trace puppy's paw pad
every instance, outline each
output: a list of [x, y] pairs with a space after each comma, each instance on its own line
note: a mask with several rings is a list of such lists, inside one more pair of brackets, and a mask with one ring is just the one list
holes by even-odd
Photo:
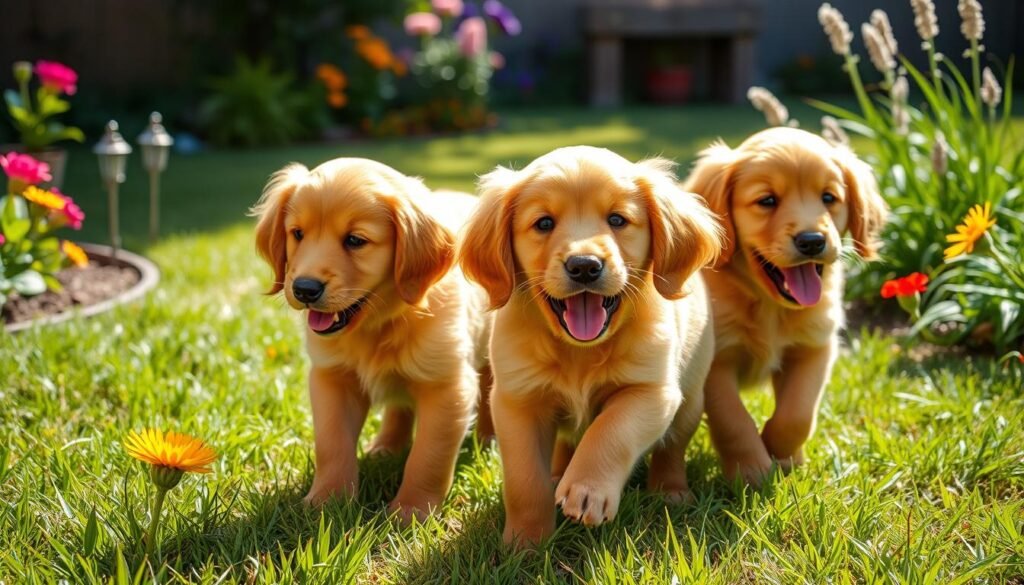
[[563, 480], [556, 491], [556, 504], [561, 508], [564, 515], [573, 520], [588, 526], [596, 526], [611, 520], [615, 517], [619, 503], [619, 495], [617, 491], [604, 486], [582, 482], [568, 484]]

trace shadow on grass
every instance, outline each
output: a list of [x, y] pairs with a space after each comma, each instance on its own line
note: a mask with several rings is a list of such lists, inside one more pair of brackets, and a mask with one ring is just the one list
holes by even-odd
[[[464, 520], [458, 531], [444, 538], [409, 545], [399, 569], [399, 582], [414, 584], [457, 583], [515, 583], [530, 582], [561, 583], [588, 581], [609, 568], [607, 554], [624, 565], [630, 563], [625, 557], [637, 552], [652, 562], [675, 562], [674, 553], [668, 541], [669, 524], [680, 542], [686, 542], [688, 529], [712, 559], [740, 538], [740, 530], [726, 514], [726, 510], [745, 518], [744, 501], [755, 491], [729, 484], [720, 476], [717, 457], [711, 452], [699, 452], [688, 461], [687, 468], [695, 502], [668, 506], [659, 495], [648, 493], [644, 488], [648, 464], [642, 463], [634, 471], [625, 489], [617, 517], [609, 523], [595, 528], [587, 528], [558, 515], [555, 534], [537, 550], [516, 551], [502, 544], [504, 513], [501, 502], [489, 502]], [[768, 498], [775, 487], [773, 481], [757, 492]]]

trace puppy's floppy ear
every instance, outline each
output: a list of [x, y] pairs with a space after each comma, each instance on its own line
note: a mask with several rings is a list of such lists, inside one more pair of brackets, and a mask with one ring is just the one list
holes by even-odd
[[424, 211], [415, 201], [418, 197], [431, 197], [430, 193], [418, 179], [407, 178], [408, 196], [388, 196], [383, 198], [391, 208], [396, 234], [396, 241], [394, 265], [394, 278], [398, 293], [405, 302], [412, 305], [419, 304], [429, 289], [447, 273], [454, 263], [455, 253], [455, 237], [452, 232]]
[[681, 189], [700, 195], [707, 203], [709, 208], [716, 214], [725, 234], [724, 247], [715, 267], [723, 266], [730, 261], [736, 249], [736, 232], [731, 215], [732, 179], [737, 156], [724, 142], [718, 141], [703, 151], [690, 174], [683, 184]]
[[652, 239], [652, 270], [654, 274], [654, 284], [659, 293], [667, 299], [677, 299], [683, 296], [683, 285], [694, 272], [716, 261], [722, 249], [723, 241], [722, 228], [702, 201], [693, 194], [682, 190], [677, 184], [672, 170], [674, 163], [661, 159], [650, 159], [637, 164], [636, 185], [646, 199]]
[[256, 246], [258, 254], [271, 266], [274, 272], [274, 280], [267, 294], [274, 294], [282, 290], [287, 258], [286, 253], [287, 234], [284, 224], [285, 212], [289, 201], [296, 189], [309, 172], [306, 167], [298, 163], [291, 163], [273, 174], [256, 205], [251, 208], [249, 215], [259, 217], [256, 229]]
[[505, 305], [511, 297], [514, 287], [515, 269], [512, 245], [511, 223], [512, 219], [512, 201], [517, 190], [518, 172], [500, 166], [480, 179], [478, 190], [479, 203], [472, 217], [464, 228], [459, 249], [459, 262], [466, 276], [481, 285], [489, 295], [491, 309], [496, 309]]
[[859, 159], [850, 149], [838, 146], [836, 161], [843, 170], [844, 179], [848, 200], [849, 219], [847, 227], [854, 240], [858, 253], [866, 260], [876, 259], [879, 246], [877, 237], [885, 223], [888, 212], [888, 206], [882, 197], [871, 167]]

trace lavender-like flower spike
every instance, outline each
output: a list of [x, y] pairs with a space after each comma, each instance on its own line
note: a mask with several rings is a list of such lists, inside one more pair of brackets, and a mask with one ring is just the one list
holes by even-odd
[[890, 97], [893, 102], [901, 103], [906, 103], [909, 95], [909, 85], [905, 76], [899, 76], [894, 82], [890, 90]]
[[849, 137], [834, 117], [828, 116], [823, 116], [821, 120], [822, 130], [822, 136], [829, 142], [835, 145], [849, 145], [850, 142]]
[[877, 30], [884, 40], [886, 45], [890, 53], [895, 58], [898, 54], [898, 45], [894, 35], [890, 21], [886, 12], [877, 8], [871, 13], [870, 20], [873, 27]]
[[932, 0], [910, 0], [915, 17], [914, 23], [921, 38], [925, 41], [930, 42], [939, 34], [939, 30], [937, 18], [935, 14], [935, 7]]
[[789, 120], [789, 114], [787, 109], [771, 92], [764, 88], [755, 86], [750, 88], [747, 93], [748, 100], [752, 103], [753, 107], [764, 114], [767, 122], [771, 126], [786, 126]]
[[493, 20], [503, 33], [509, 36], [515, 36], [519, 35], [522, 29], [521, 23], [511, 10], [498, 0], [486, 0], [483, 5], [484, 13]]
[[853, 38], [853, 35], [847, 23], [840, 12], [828, 3], [823, 3], [819, 9], [818, 14], [818, 18], [826, 33], [830, 41], [833, 51], [838, 55], [846, 57], [850, 55], [850, 44]]
[[896, 62], [883, 37], [875, 27], [865, 22], [862, 26], [862, 35], [871, 60], [877, 70], [886, 75], [896, 67]]
[[1000, 103], [1002, 96], [1002, 89], [997, 79], [989, 67], [985, 67], [982, 76], [982, 84], [980, 90], [980, 95], [981, 101], [991, 108], [996, 108]]
[[948, 169], [948, 154], [949, 146], [941, 132], [936, 132], [935, 139], [931, 152], [931, 160], [933, 169], [937, 176], [944, 177]]
[[958, 11], [962, 19], [961, 30], [967, 40], [981, 42], [984, 33], [985, 24], [982, 12], [982, 7], [978, 0], [959, 0], [958, 7]]

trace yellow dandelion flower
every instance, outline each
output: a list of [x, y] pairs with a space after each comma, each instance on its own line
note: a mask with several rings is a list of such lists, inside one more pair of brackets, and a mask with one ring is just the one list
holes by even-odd
[[165, 467], [187, 472], [210, 473], [209, 465], [217, 458], [217, 454], [200, 439], [172, 431], [165, 434], [162, 430], [146, 429], [142, 431], [130, 433], [124, 442], [125, 449], [131, 457], [155, 466]]
[[81, 268], [88, 266], [89, 261], [86, 253], [82, 248], [70, 241], [62, 241], [62, 250], [66, 257], [76, 266]]
[[954, 243], [944, 251], [945, 260], [948, 260], [965, 253], [972, 253], [975, 245], [984, 235], [988, 229], [995, 225], [996, 221], [991, 215], [991, 202], [986, 202], [983, 206], [979, 204], [972, 207], [960, 225], [956, 226], [957, 234], [950, 234], [946, 236], [947, 242]]
[[52, 192], [44, 190], [34, 186], [30, 186], [21, 194], [25, 199], [29, 201], [45, 208], [57, 211], [63, 210], [66, 204], [65, 199]]

